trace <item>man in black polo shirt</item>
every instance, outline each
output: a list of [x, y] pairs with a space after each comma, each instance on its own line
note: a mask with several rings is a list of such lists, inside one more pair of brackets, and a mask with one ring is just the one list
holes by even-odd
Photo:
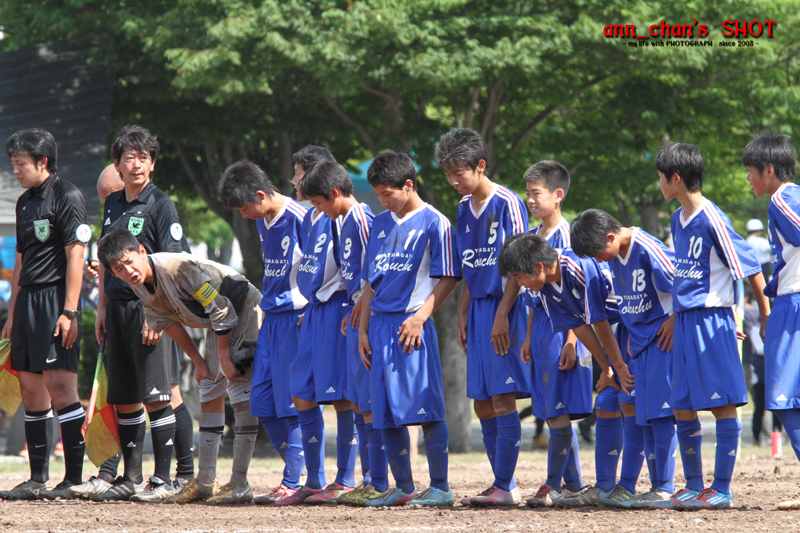
[[[163, 500], [174, 492], [169, 473], [175, 435], [175, 415], [170, 403], [171, 393], [170, 372], [171, 344], [149, 328], [144, 319], [143, 305], [128, 285], [100, 268], [104, 280], [99, 295], [95, 328], [99, 342], [103, 331], [107, 332], [109, 360], [108, 403], [116, 406], [125, 473], [104, 493], [91, 496], [94, 501], [120, 500], [155, 501]], [[127, 228], [149, 252], [181, 252], [182, 229], [173, 201], [152, 183], [151, 178], [159, 148], [158, 139], [147, 130], [138, 126], [127, 126], [120, 131], [111, 148], [112, 160], [124, 183], [124, 188], [107, 196], [103, 211], [103, 235], [116, 228]], [[142, 450], [146, 426], [145, 411], [149, 415], [155, 462], [155, 472], [144, 489], [137, 489], [142, 482]]]
[[[21, 187], [27, 189], [16, 202], [17, 252], [7, 321], [2, 331], [2, 338], [11, 340], [11, 366], [18, 374], [25, 412], [25, 428], [32, 478], [9, 491], [0, 492], [1, 499], [69, 498], [69, 486], [81, 484], [85, 446], [81, 428], [86, 417], [78, 398], [77, 377], [80, 349], [81, 316], [79, 306], [85, 243], [91, 238], [91, 228], [87, 225], [84, 198], [75, 186], [57, 176], [57, 146], [51, 133], [38, 129], [17, 131], [6, 142], [6, 149]], [[66, 471], [64, 481], [49, 491], [49, 455], [52, 406], [56, 409], [60, 421]]]

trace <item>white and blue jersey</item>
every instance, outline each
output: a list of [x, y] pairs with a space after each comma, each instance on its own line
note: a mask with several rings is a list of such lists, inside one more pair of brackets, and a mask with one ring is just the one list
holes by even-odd
[[339, 261], [341, 268], [341, 273], [347, 292], [349, 302], [353, 304], [357, 302], [360, 297], [365, 282], [362, 278], [361, 272], [374, 216], [369, 206], [365, 204], [355, 204], [343, 218], [339, 240]]
[[265, 312], [276, 313], [304, 308], [308, 301], [300, 292], [297, 281], [302, 255], [303, 237], [302, 224], [308, 210], [292, 198], [284, 197], [284, 206], [269, 223], [263, 218], [256, 223], [261, 243], [265, 270], [262, 283], [262, 297], [261, 307]]
[[[637, 227], [633, 227], [630, 245], [625, 256], [620, 254], [617, 259], [607, 262], [609, 267], [622, 321], [628, 330], [632, 358], [638, 357], [654, 340], [662, 324], [672, 313], [672, 289], [674, 273], [673, 253], [656, 238]], [[620, 350], [627, 351], [626, 346], [620, 346]]]
[[387, 211], [375, 217], [362, 272], [362, 278], [369, 283], [374, 293], [371, 303], [371, 311], [376, 314], [397, 313], [412, 313], [418, 310], [432, 293], [439, 277], [446, 276], [461, 277], [461, 269], [457, 254], [454, 232], [447, 218], [427, 203], [401, 219], [393, 212]]
[[341, 220], [332, 221], [326, 214], [312, 209], [307, 212], [303, 222], [302, 229], [304, 237], [302, 248], [303, 254], [297, 277], [297, 284], [302, 295], [312, 304], [317, 304], [326, 302], [338, 291], [345, 289], [340, 268], [338, 254], [338, 236], [340, 232]]
[[774, 194], [771, 199], [768, 210], [768, 233], [772, 251], [771, 260], [773, 268], [773, 276], [763, 293], [771, 298], [800, 292], [800, 214], [800, 187], [793, 183], [784, 183]]
[[742, 237], [735, 233], [728, 217], [713, 202], [707, 200], [686, 220], [682, 206], [671, 216], [671, 228], [674, 244], [675, 270], [673, 285], [673, 307], [676, 312], [699, 308], [730, 307], [734, 304], [734, 281], [759, 273], [761, 269], [754, 252]]
[[800, 409], [800, 310], [800, 276], [798, 272], [800, 265], [800, 188], [792, 183], [785, 183], [775, 192], [770, 202], [768, 226], [774, 275], [763, 294], [775, 298], [775, 304], [767, 322], [764, 346], [766, 408], [770, 410]]
[[512, 235], [528, 230], [528, 222], [525, 207], [521, 199], [505, 187], [494, 185], [492, 191], [478, 212], [474, 208], [471, 195], [464, 196], [458, 207], [458, 217], [456, 225], [456, 240], [463, 273], [470, 297], [467, 333], [467, 397], [477, 400], [488, 400], [493, 396], [515, 392], [517, 398], [528, 397], [530, 393], [529, 372], [520, 359], [521, 347], [526, 335], [528, 313], [519, 297], [507, 314], [510, 346], [506, 356], [498, 355], [492, 342], [492, 330], [499, 305], [506, 288], [507, 278], [501, 277], [497, 265], [498, 256], [505, 240]]
[[487, 297], [502, 298], [505, 290], [507, 279], [501, 277], [496, 266], [499, 254], [503, 244], [508, 237], [528, 230], [528, 220], [525, 205], [519, 197], [507, 188], [495, 184], [492, 192], [484, 202], [479, 211], [475, 210], [471, 201], [472, 195], [465, 196], [458, 205], [457, 220], [455, 232], [462, 272], [471, 298], [478, 299]]
[[[542, 224], [536, 226], [530, 230], [531, 233], [539, 235], [544, 238], [553, 249], [560, 250], [571, 247], [570, 224], [566, 219], [562, 218], [558, 225], [547, 235], [541, 234]], [[535, 311], [544, 311], [539, 295], [526, 289], [523, 295], [524, 302]]]
[[546, 283], [540, 292], [543, 306], [553, 325], [553, 331], [557, 332], [566, 331], [587, 324], [593, 324], [607, 319], [611, 325], [619, 321], [619, 314], [610, 281], [596, 260], [589, 258], [580, 258], [570, 248], [566, 248], [559, 254], [559, 264], [561, 272], [561, 283]]

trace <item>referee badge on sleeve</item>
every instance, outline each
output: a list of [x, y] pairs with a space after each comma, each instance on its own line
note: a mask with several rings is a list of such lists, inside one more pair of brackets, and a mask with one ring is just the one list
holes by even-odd
[[89, 241], [92, 235], [92, 231], [90, 227], [86, 224], [80, 224], [76, 230], [76, 236], [79, 241], [85, 243]]
[[170, 227], [170, 233], [172, 237], [175, 241], [180, 241], [183, 236], [183, 232], [181, 224], [175, 222]]
[[45, 219], [46, 220], [38, 220], [34, 221], [34, 230], [36, 238], [42, 242], [44, 242], [49, 237], [50, 231], [49, 225], [49, 221]]

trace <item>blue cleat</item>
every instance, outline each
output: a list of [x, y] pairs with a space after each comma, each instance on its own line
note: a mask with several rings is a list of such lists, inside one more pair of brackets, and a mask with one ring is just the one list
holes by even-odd
[[699, 494], [698, 492], [693, 490], [684, 488], [673, 495], [669, 500], [657, 502], [652, 502], [649, 507], [651, 509], [678, 509], [680, 505], [687, 501], [694, 500]]
[[401, 488], [395, 487], [396, 488], [391, 488], [385, 492], [367, 500], [366, 502], [366, 506], [376, 507], [389, 506], [403, 506], [418, 495], [416, 490], [409, 494], [404, 493]]
[[733, 498], [731, 494], [724, 493], [712, 488], [707, 488], [698, 494], [696, 498], [685, 501], [677, 506], [678, 510], [686, 510], [691, 511], [709, 509], [730, 509], [733, 505]]
[[440, 507], [453, 505], [455, 501], [454, 494], [450, 488], [447, 492], [432, 487], [429, 487], [422, 492], [409, 502], [409, 505], [415, 505], [433, 507]]

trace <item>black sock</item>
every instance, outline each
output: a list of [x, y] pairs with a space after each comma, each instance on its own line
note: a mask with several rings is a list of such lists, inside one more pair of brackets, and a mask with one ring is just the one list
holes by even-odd
[[175, 430], [174, 448], [177, 464], [176, 477], [187, 479], [194, 479], [193, 444], [193, 418], [183, 402], [174, 411], [176, 423]]
[[51, 419], [54, 417], [51, 408], [43, 411], [25, 411], [25, 428], [26, 442], [28, 449], [31, 479], [44, 484], [49, 478], [49, 470], [50, 444], [52, 429]]
[[82, 429], [85, 419], [85, 411], [79, 402], [75, 403], [57, 411], [60, 425], [62, 442], [64, 447], [65, 475], [64, 479], [76, 485], [82, 484], [82, 473], [85, 450], [85, 444]]
[[104, 462], [99, 469], [98, 478], [102, 479], [110, 483], [114, 481], [117, 476], [118, 467], [123, 454], [119, 453]]
[[155, 467], [154, 475], [169, 483], [170, 479], [170, 466], [173, 453], [175, 433], [175, 417], [171, 404], [166, 407], [157, 411], [152, 411], [148, 413], [150, 421], [151, 433], [154, 453]]
[[138, 484], [142, 483], [143, 479], [142, 474], [142, 451], [146, 427], [144, 409], [131, 413], [118, 413], [120, 441], [124, 463], [124, 471], [123, 478], [128, 481]]

